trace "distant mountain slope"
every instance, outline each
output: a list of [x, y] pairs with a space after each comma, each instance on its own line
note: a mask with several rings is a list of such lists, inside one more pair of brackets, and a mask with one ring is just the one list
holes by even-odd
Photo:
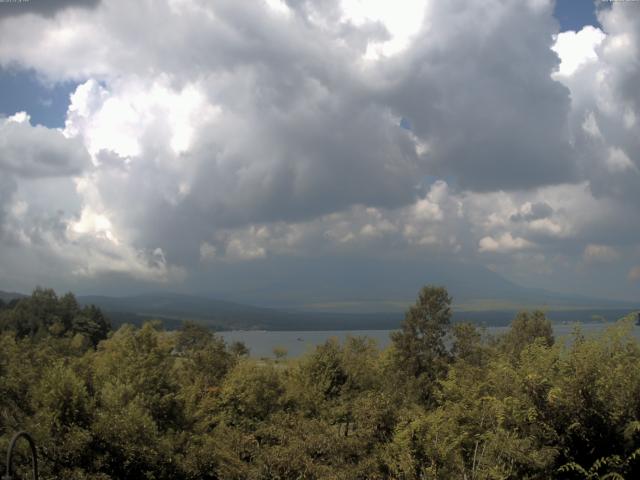
[[0, 301], [1, 299], [5, 303], [17, 298], [21, 298], [25, 297], [25, 295], [20, 293], [12, 292], [0, 291]]
[[[266, 330], [367, 330], [398, 328], [403, 317], [403, 310], [399, 309], [395, 312], [361, 314], [318, 312], [294, 312], [258, 307], [188, 295], [157, 293], [125, 297], [88, 296], [78, 297], [81, 304], [93, 304], [103, 309], [112, 320], [115, 328], [122, 323], [140, 324], [146, 320], [153, 318], [161, 319], [166, 329], [177, 328], [183, 320], [192, 320], [219, 330], [253, 329]], [[553, 322], [587, 322], [597, 319], [613, 321], [627, 314], [633, 309], [621, 307], [615, 308], [548, 309], [546, 314]], [[467, 311], [454, 311], [453, 321], [468, 321], [479, 324], [492, 325], [508, 325], [520, 308], [515, 307], [511, 309]]]
[[330, 259], [324, 264], [298, 259], [288, 261], [285, 268], [271, 269], [268, 264], [253, 267], [251, 274], [234, 276], [221, 266], [220, 276], [228, 279], [223, 286], [211, 285], [209, 292], [203, 292], [202, 296], [284, 309], [363, 313], [368, 312], [395, 312], [402, 311], [415, 300], [418, 291], [425, 284], [445, 285], [453, 297], [455, 306], [460, 309], [473, 310], [513, 310], [524, 306], [559, 307], [612, 308], [626, 306], [628, 302], [622, 302], [589, 298], [577, 295], [560, 294], [543, 290], [523, 287], [480, 265], [461, 262], [440, 263], [436, 261], [382, 260], [374, 262], [366, 259], [346, 258], [337, 262]]
[[400, 313], [368, 314], [356, 314], [291, 312], [210, 299], [196, 296], [167, 293], [156, 293], [128, 297], [82, 296], [78, 297], [79, 302], [84, 305], [93, 304], [99, 307], [109, 315], [114, 323], [139, 323], [145, 319], [156, 318], [162, 320], [169, 329], [178, 326], [182, 320], [192, 320], [200, 322], [219, 330], [228, 329], [300, 330], [365, 329], [382, 329], [397, 328], [402, 317]]
[[[508, 324], [516, 312], [523, 309], [543, 308], [554, 321], [590, 320], [592, 316], [602, 316], [611, 321], [639, 307], [636, 303], [596, 299], [523, 287], [482, 266], [462, 262], [445, 264], [434, 261], [384, 260], [376, 261], [349, 258], [340, 261], [314, 262], [307, 259], [292, 259], [275, 269], [267, 263], [256, 264], [250, 272], [230, 270], [223, 264], [218, 265], [221, 284], [201, 283], [207, 291], [199, 295], [187, 295], [172, 293], [155, 293], [117, 297], [93, 295], [77, 297], [82, 304], [95, 304], [108, 313], [115, 326], [122, 323], [139, 323], [150, 318], [160, 318], [168, 328], [175, 328], [184, 320], [196, 320], [217, 329], [313, 330], [350, 329], [388, 329], [397, 327], [409, 305], [413, 303], [420, 288], [426, 284], [445, 285], [454, 298], [454, 320], [469, 320], [490, 325]], [[6, 293], [7, 297], [19, 295]]]
[[[638, 306], [629, 304], [556, 293], [523, 287], [482, 266], [463, 263], [440, 263], [433, 261], [373, 261], [346, 258], [339, 262], [329, 261], [322, 265], [303, 259], [288, 260], [284, 268], [272, 269], [266, 263], [263, 270], [252, 270], [252, 276], [242, 272], [235, 277], [221, 265], [220, 277], [225, 279], [226, 292], [210, 285], [212, 294], [190, 295], [158, 293], [117, 298], [107, 297], [80, 297], [80, 302], [96, 304], [108, 313], [115, 323], [140, 322], [143, 318], [158, 317], [171, 329], [180, 323], [180, 319], [198, 320], [217, 329], [310, 330], [397, 328], [407, 307], [414, 302], [420, 287], [430, 283], [446, 286], [454, 299], [455, 319], [495, 325], [506, 325], [520, 309], [544, 308], [552, 320], [563, 321], [579, 320], [589, 321], [593, 315], [600, 315], [612, 320]], [[603, 315], [602, 311], [616, 308], [621, 310]]]

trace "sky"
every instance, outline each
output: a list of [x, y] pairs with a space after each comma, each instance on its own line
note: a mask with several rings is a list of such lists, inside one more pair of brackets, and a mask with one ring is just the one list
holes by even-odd
[[589, 0], [419, 0], [391, 2], [372, 0], [163, 0], [132, 2], [121, 0], [34, 0], [24, 3], [0, 3], [0, 290], [30, 291], [36, 284], [81, 293], [125, 294], [152, 291], [177, 291], [305, 307], [362, 301], [365, 287], [381, 300], [400, 301], [414, 297], [422, 279], [453, 283], [505, 281], [561, 293], [632, 300], [640, 295], [640, 2], [593, 2]]

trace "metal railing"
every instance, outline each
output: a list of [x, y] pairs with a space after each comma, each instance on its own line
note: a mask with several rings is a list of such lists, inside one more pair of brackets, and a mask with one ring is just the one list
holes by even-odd
[[37, 452], [35, 443], [31, 435], [24, 431], [20, 431], [14, 435], [8, 447], [6, 459], [6, 474], [2, 478], [2, 480], [15, 480], [12, 463], [13, 459], [13, 453], [16, 443], [20, 438], [24, 438], [29, 444], [31, 452], [32, 462], [32, 480], [38, 480]]

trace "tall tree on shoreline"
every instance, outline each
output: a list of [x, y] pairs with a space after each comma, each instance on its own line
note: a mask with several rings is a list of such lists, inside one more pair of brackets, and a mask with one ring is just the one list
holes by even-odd
[[451, 308], [452, 298], [444, 287], [428, 285], [422, 288], [415, 303], [407, 312], [401, 326], [401, 330], [391, 334], [394, 350], [394, 362], [400, 374], [415, 379], [415, 385], [422, 400], [427, 403], [431, 403], [436, 380], [443, 378], [446, 373], [450, 357], [444, 342], [445, 337], [449, 331], [452, 313]]

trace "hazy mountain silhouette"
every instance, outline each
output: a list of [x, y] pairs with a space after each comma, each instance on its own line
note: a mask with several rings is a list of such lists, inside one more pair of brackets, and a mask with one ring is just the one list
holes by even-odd
[[7, 303], [12, 300], [17, 298], [21, 298], [25, 296], [25, 295], [20, 293], [14, 292], [10, 292], [0, 291], [0, 298], [3, 302]]
[[629, 303], [602, 299], [595, 299], [578, 295], [570, 295], [523, 287], [482, 266], [458, 262], [439, 263], [432, 261], [415, 262], [411, 260], [373, 261], [362, 259], [345, 258], [341, 261], [329, 260], [325, 263], [296, 259], [287, 262], [285, 268], [273, 269], [266, 263], [261, 267], [252, 266], [251, 276], [243, 272], [236, 278], [229, 274], [226, 289], [214, 284], [209, 291], [203, 289], [198, 295], [207, 297], [276, 308], [358, 313], [369, 312], [394, 312], [401, 311], [414, 301], [418, 291], [425, 284], [445, 285], [454, 299], [454, 306], [470, 309], [512, 309], [520, 306], [561, 307], [618, 307]]
[[[119, 297], [99, 295], [79, 296], [81, 304], [94, 304], [107, 312], [114, 324], [129, 323], [139, 324], [150, 318], [160, 318], [167, 328], [175, 328], [184, 320], [196, 320], [217, 329], [323, 330], [342, 329], [385, 329], [397, 327], [407, 307], [415, 300], [417, 292], [425, 284], [445, 285], [454, 299], [455, 320], [466, 320], [493, 325], [507, 325], [519, 309], [543, 308], [554, 321], [587, 321], [596, 316], [614, 320], [639, 306], [634, 303], [569, 295], [523, 287], [482, 266], [460, 263], [449, 263], [401, 261], [372, 262], [350, 258], [343, 261], [323, 264], [298, 259], [287, 264], [287, 268], [273, 270], [265, 263], [264, 271], [256, 270], [255, 276], [228, 277], [228, 290], [214, 289], [195, 295], [159, 292]], [[9, 300], [21, 294], [0, 292], [0, 298]]]

